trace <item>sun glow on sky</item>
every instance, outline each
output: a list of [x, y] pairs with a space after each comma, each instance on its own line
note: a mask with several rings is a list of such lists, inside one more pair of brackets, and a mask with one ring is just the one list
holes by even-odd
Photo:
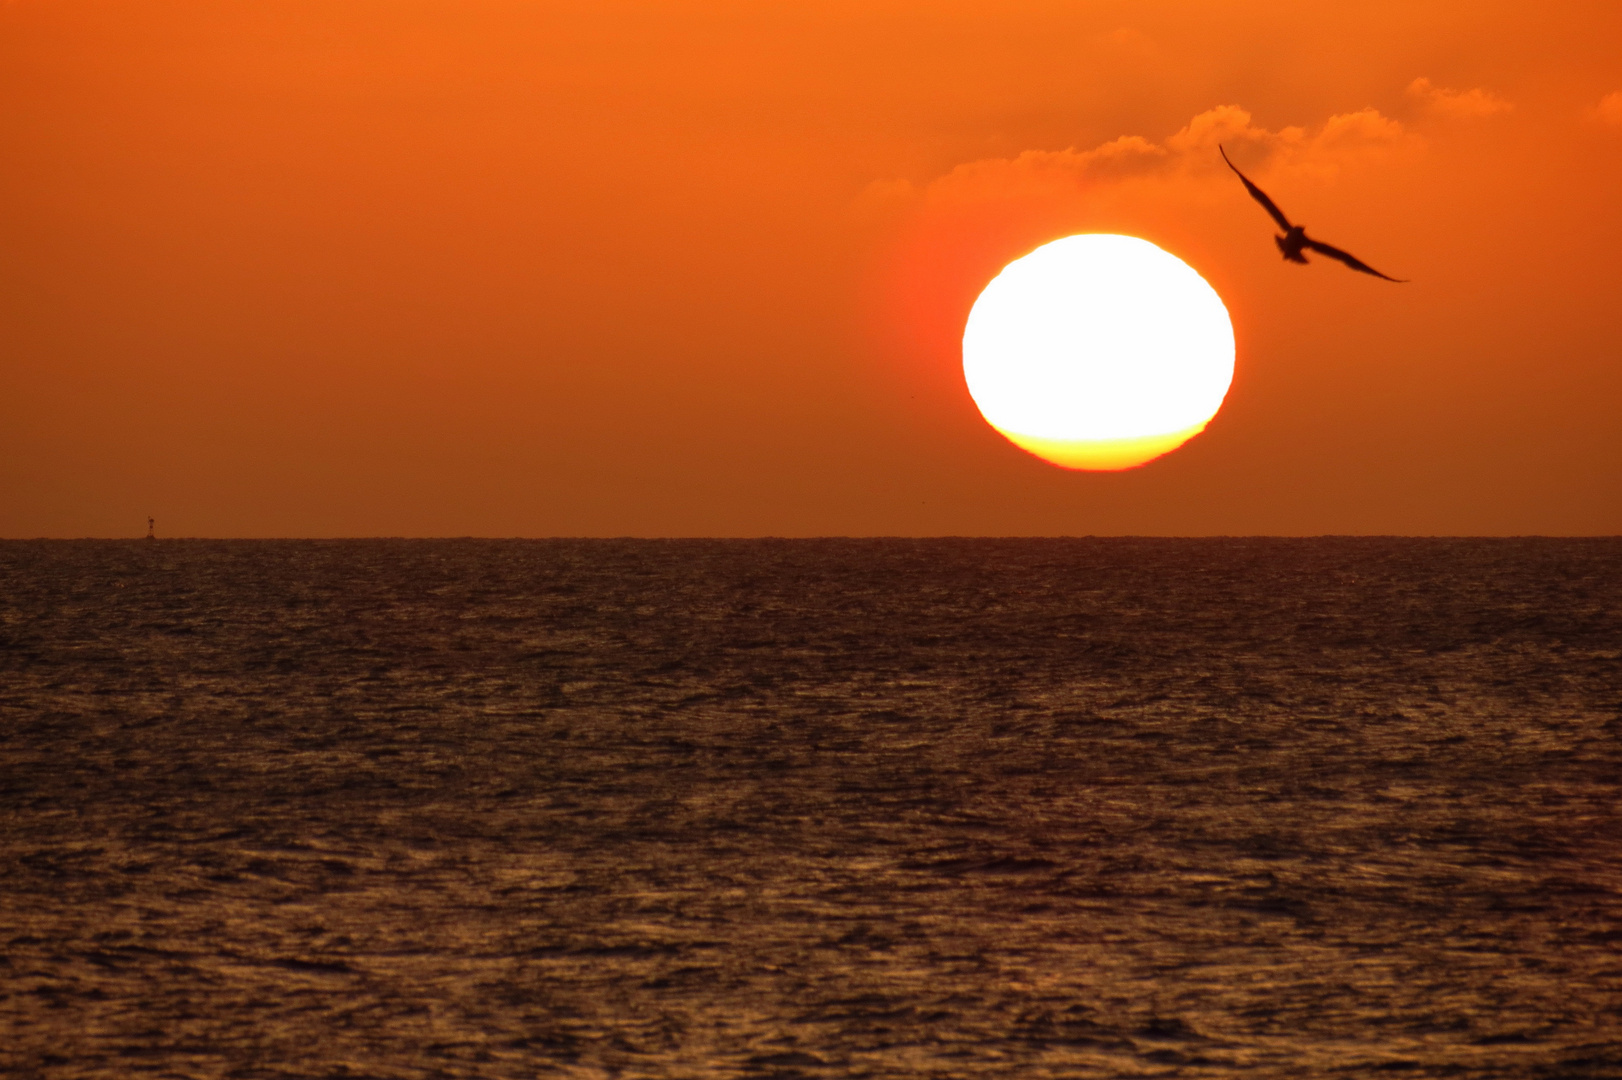
[[1235, 351], [1233, 330], [1226, 308], [1213, 288], [1184, 261], [1141, 238], [1109, 234], [1085, 234], [1054, 241], [1009, 264], [981, 293], [969, 316], [963, 339], [964, 374], [972, 397], [987, 421], [1013, 443], [1049, 462], [1072, 469], [1117, 470], [1141, 465], [1174, 449], [1202, 431], [1221, 405], [1232, 380]]

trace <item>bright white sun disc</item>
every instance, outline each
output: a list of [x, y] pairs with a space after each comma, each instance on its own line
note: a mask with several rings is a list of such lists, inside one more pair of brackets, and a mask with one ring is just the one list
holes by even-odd
[[1217, 292], [1184, 261], [1141, 238], [1109, 234], [1085, 234], [1054, 241], [1013, 262], [986, 286], [970, 313], [963, 340], [964, 371], [969, 391], [986, 420], [1014, 443], [1044, 459], [1069, 468], [1124, 469], [1152, 460], [1199, 433], [1220, 408], [1232, 379], [1235, 349], [1231, 320]]

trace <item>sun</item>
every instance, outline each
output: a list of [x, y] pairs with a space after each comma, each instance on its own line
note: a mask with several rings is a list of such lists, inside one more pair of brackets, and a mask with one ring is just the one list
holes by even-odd
[[972, 307], [963, 338], [964, 372], [971, 396], [988, 422], [1013, 443], [1048, 462], [1071, 469], [1118, 470], [1139, 466], [1173, 450], [1203, 430], [1222, 404], [1232, 379], [1235, 350], [1232, 322], [1217, 292], [1185, 262], [1148, 241], [1126, 235], [1082, 234], [1054, 241], [1009, 264], [986, 286]]

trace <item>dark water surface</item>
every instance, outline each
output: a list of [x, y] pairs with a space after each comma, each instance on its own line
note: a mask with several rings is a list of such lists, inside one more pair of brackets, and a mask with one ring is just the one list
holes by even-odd
[[19, 1077], [1622, 1077], [1622, 540], [3, 542], [0, 561], [0, 1072]]

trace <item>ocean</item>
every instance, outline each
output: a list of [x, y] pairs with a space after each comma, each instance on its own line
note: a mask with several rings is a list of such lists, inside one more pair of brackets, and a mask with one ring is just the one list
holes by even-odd
[[1622, 539], [1324, 539], [45, 541], [0, 544], [0, 1073], [17, 1078], [1443, 1077], [1622, 1078]]

